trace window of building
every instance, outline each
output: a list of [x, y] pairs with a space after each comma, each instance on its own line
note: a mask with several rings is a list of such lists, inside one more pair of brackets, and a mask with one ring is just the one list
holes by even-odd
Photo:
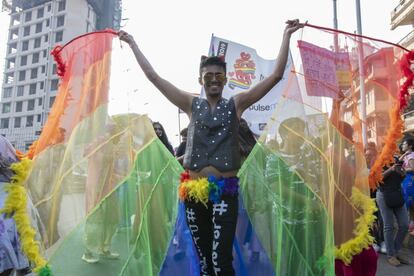
[[27, 65], [27, 55], [23, 56], [21, 56], [20, 59], [20, 65], [23, 66]]
[[14, 73], [6, 73], [5, 76], [5, 84], [12, 84], [14, 81]]
[[55, 35], [55, 42], [61, 42], [63, 39], [63, 31], [58, 31], [60, 32], [56, 32]]
[[6, 87], [5, 89], [4, 87], [3, 94], [3, 98], [8, 98], [12, 96], [12, 87]]
[[42, 31], [42, 23], [37, 23], [35, 29], [35, 33], [38, 33]]
[[21, 15], [17, 14], [13, 16], [12, 15], [12, 19], [11, 26], [14, 26], [20, 24], [20, 16]]
[[47, 51], [45, 50], [43, 50], [43, 57], [45, 58], [47, 54]]
[[55, 100], [55, 96], [53, 96], [49, 98], [49, 107], [50, 109], [53, 105]]
[[26, 71], [24, 70], [20, 71], [19, 72], [19, 81], [24, 81], [26, 77]]
[[[41, 114], [37, 114], [36, 116], [37, 118], [37, 122], [41, 122]], [[37, 133], [35, 134], [40, 135], [40, 130], [38, 134]]]
[[28, 151], [30, 147], [33, 143], [34, 142], [29, 141], [25, 143], [25, 151]]
[[42, 66], [41, 69], [41, 73], [45, 73], [45, 66]]
[[39, 61], [39, 52], [35, 53], [32, 55], [32, 64], [38, 63]]
[[50, 20], [48, 18], [46, 21], [46, 27], [49, 27], [50, 23]]
[[17, 59], [13, 58], [9, 58], [8, 60], [7, 58], [7, 69], [13, 69], [15, 66], [15, 60]]
[[14, 74], [13, 72], [11, 73], [6, 73], [5, 76], [5, 84], [12, 84], [14, 81]]
[[44, 42], [48, 42], [48, 37], [49, 37], [47, 33], [45, 36], [44, 34]]
[[58, 89], [58, 79], [55, 79], [51, 80], [51, 91], [54, 91]]
[[67, 1], [63, 0], [59, 2], [58, 7], [58, 11], [62, 11], [65, 10], [66, 2]]
[[33, 115], [29, 115], [31, 116], [27, 116], [26, 119], [26, 127], [30, 127], [33, 126]]
[[41, 106], [43, 101], [42, 102], [42, 98], [38, 98], [38, 105]]
[[7, 129], [9, 126], [9, 118], [2, 118], [0, 121], [0, 128], [3, 129]]
[[30, 83], [29, 90], [29, 95], [37, 94], [36, 93], [36, 91], [37, 83], [32, 83], [31, 85]]
[[40, 87], [40, 89], [43, 90], [44, 88], [44, 83], [42, 80], [40, 83], [39, 81]]
[[14, 128], [20, 128], [21, 126], [21, 117], [15, 117], [14, 120]]
[[17, 52], [17, 43], [12, 43], [10, 44], [9, 45], [8, 52], [9, 54], [13, 54]]
[[11, 109], [11, 104], [10, 102], [8, 103], [3, 103], [2, 106], [2, 111], [3, 115], [5, 113], [9, 113]]
[[47, 7], [47, 10], [50, 11], [51, 11], [51, 7], [50, 3]]
[[35, 100], [33, 99], [31, 100], [29, 100], [27, 106], [27, 110], [30, 111], [34, 110], [35, 102]]
[[62, 16], [58, 16], [57, 19], [56, 27], [59, 27], [64, 25], [64, 15], [60, 15]]
[[18, 86], [17, 89], [17, 96], [19, 97], [24, 95], [24, 86]]
[[22, 112], [22, 110], [23, 102], [21, 101], [17, 101], [16, 104], [15, 108], [15, 112]]
[[57, 72], [57, 65], [55, 64], [53, 64], [52, 69], [52, 73], [54, 76]]
[[29, 42], [28, 40], [24, 41], [22, 43], [22, 51], [24, 51], [28, 50]]
[[37, 78], [38, 68], [32, 68], [31, 70], [31, 74], [30, 78], [33, 79]]
[[41, 44], [41, 37], [39, 37], [35, 39], [34, 44], [34, 48], [39, 48]]
[[17, 39], [18, 37], [18, 33], [19, 29], [17, 28], [15, 29], [10, 29], [10, 33], [9, 38], [10, 40]]
[[44, 8], [42, 7], [43, 8], [39, 8], [37, 11], [37, 18], [42, 18], [44, 15]]
[[26, 11], [25, 18], [25, 22], [29, 22], [32, 18], [32, 11], [28, 11], [27, 13]]
[[26, 36], [30, 35], [30, 26], [26, 26], [25, 28], [24, 26], [24, 36]]

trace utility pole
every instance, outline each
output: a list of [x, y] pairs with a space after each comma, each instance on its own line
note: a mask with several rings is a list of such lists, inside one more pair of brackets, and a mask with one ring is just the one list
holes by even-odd
[[[337, 30], [338, 28], [337, 11], [337, 0], [333, 0], [333, 16], [334, 14], [333, 23], [334, 29]], [[339, 46], [338, 37], [338, 33], [334, 33], [334, 50], [335, 52], [339, 52]]]
[[[358, 42], [359, 62], [359, 66], [360, 88], [361, 109], [362, 129], [362, 140], [364, 148], [367, 144], [367, 139], [366, 132], [367, 134], [366, 115], [366, 100], [364, 82], [365, 84], [364, 73], [364, 55], [362, 39], [361, 37], [358, 37]], [[357, 28], [357, 33], [358, 35], [362, 35], [361, 13], [360, 4], [360, 0], [356, 0], [356, 6]]]

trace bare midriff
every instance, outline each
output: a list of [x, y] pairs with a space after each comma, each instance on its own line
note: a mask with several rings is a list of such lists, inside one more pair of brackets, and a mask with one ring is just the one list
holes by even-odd
[[235, 170], [226, 172], [222, 172], [216, 169], [216, 168], [212, 166], [208, 166], [203, 168], [199, 171], [194, 171], [190, 170], [189, 172], [191, 179], [197, 179], [210, 176], [215, 176], [216, 178], [225, 177], [233, 177], [237, 176], [238, 170]]

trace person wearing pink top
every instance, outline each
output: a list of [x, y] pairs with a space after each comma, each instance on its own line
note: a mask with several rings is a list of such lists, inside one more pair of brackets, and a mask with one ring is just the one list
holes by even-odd
[[402, 183], [403, 194], [404, 198], [405, 204], [409, 212], [410, 221], [409, 230], [410, 234], [414, 236], [414, 176], [414, 151], [413, 153], [414, 145], [414, 139], [410, 138], [406, 138], [402, 143], [401, 148], [404, 153], [400, 158], [401, 161], [403, 161], [403, 166], [402, 166], [406, 173], [406, 176]]

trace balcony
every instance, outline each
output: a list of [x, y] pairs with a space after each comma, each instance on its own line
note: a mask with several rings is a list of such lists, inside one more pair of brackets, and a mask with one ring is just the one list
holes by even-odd
[[414, 132], [414, 111], [409, 111], [403, 115], [404, 119], [404, 132]]
[[400, 3], [394, 9], [391, 13], [391, 30], [393, 30], [397, 27], [403, 25], [412, 25], [414, 22], [414, 0], [400, 0]]
[[398, 43], [399, 44], [406, 48], [410, 50], [413, 50], [414, 48], [414, 28], [412, 31], [408, 33], [405, 37], [401, 39]]

